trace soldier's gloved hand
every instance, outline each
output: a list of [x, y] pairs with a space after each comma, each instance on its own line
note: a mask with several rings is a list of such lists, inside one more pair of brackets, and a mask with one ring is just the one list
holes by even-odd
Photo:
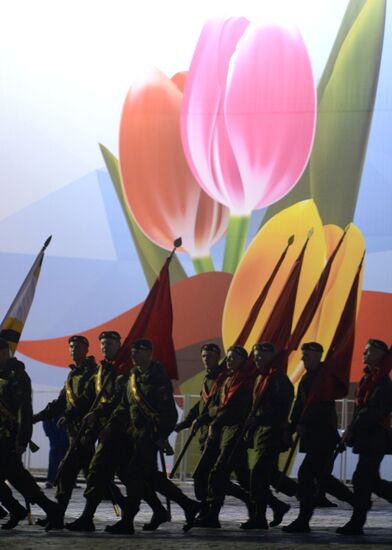
[[210, 407], [208, 413], [211, 418], [214, 418], [217, 414], [218, 410], [218, 406], [212, 406], [214, 407]]
[[166, 439], [165, 442], [164, 453], [168, 456], [174, 456], [175, 452], [169, 441], [169, 440]]
[[66, 425], [66, 418], [64, 417], [60, 417], [56, 424], [56, 426], [60, 429], [65, 429]]
[[23, 455], [26, 450], [26, 445], [23, 445], [19, 443], [17, 443], [15, 447], [15, 453], [18, 455]]
[[160, 451], [164, 452], [165, 448], [165, 440], [161, 439], [157, 439], [156, 441], [156, 445]]
[[352, 432], [349, 430], [347, 430], [344, 434], [343, 438], [340, 442], [340, 445], [344, 445], [344, 451], [346, 447], [352, 447], [354, 442], [354, 440]]
[[90, 411], [84, 418], [83, 421], [87, 427], [92, 428], [94, 425], [96, 421], [97, 417], [96, 413], [94, 411]]
[[216, 440], [217, 439], [219, 434], [217, 429], [212, 425], [209, 426], [208, 435], [208, 439], [212, 441]]
[[180, 422], [175, 426], [174, 431], [178, 433], [179, 432], [187, 428], [188, 427], [186, 423], [184, 422]]
[[41, 421], [40, 415], [38, 414], [34, 414], [32, 418], [33, 425], [34, 424], [35, 424]]
[[192, 423], [191, 427], [193, 431], [194, 430], [197, 430], [202, 424], [202, 422], [200, 422], [200, 418], [196, 418]]

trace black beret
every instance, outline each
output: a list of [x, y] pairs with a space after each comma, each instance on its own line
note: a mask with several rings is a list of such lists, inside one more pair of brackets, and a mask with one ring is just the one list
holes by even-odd
[[255, 351], [262, 351], [275, 352], [275, 347], [273, 343], [271, 342], [262, 342], [254, 344], [253, 349]]
[[152, 350], [153, 348], [153, 344], [151, 340], [142, 338], [135, 340], [132, 344], [132, 349], [141, 350]]
[[316, 342], [306, 342], [308, 343], [304, 343], [301, 347], [301, 350], [305, 350], [314, 351], [321, 353], [323, 353], [323, 347], [320, 343]]
[[248, 353], [245, 348], [242, 347], [237, 345], [233, 345], [228, 348], [227, 352], [233, 351], [234, 352], [246, 359], [248, 358]]
[[0, 349], [9, 349], [9, 345], [8, 341], [3, 338], [0, 338]]
[[368, 342], [368, 344], [372, 346], [385, 352], [388, 352], [389, 350], [388, 346], [384, 341], [376, 339], [369, 339]]
[[87, 345], [85, 346], [89, 346], [89, 342], [87, 338], [85, 336], [81, 335], [73, 335], [69, 337], [68, 342], [68, 343], [75, 342], [81, 343]]
[[104, 339], [106, 339], [121, 340], [121, 337], [119, 333], [115, 331], [105, 331], [101, 332], [98, 338], [99, 340]]
[[218, 354], [219, 355], [221, 354], [221, 350], [219, 346], [213, 343], [207, 343], [202, 346], [201, 347], [201, 352], [206, 351], [214, 352]]

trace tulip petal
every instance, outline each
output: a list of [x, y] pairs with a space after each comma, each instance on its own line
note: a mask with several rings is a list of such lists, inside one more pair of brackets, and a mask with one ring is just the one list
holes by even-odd
[[335, 223], [344, 226], [353, 219], [364, 159], [366, 154], [369, 129], [372, 118], [382, 52], [385, 21], [385, 0], [350, 0], [322, 75], [318, 85], [318, 118], [314, 145], [308, 166], [295, 188], [286, 196], [277, 203], [269, 207], [262, 223], [264, 223], [282, 209], [312, 196], [316, 202], [324, 223]]
[[254, 208], [261, 208], [278, 200], [295, 185], [307, 164], [313, 140], [315, 127], [316, 97], [315, 85], [309, 56], [299, 31], [272, 24], [267, 26], [251, 25], [239, 40], [237, 48], [230, 62], [224, 109], [227, 129], [232, 149], [240, 171], [245, 197], [244, 210], [248, 211]]
[[235, 161], [230, 149], [226, 147], [227, 139], [225, 126], [221, 111], [221, 107], [230, 57], [233, 53], [239, 38], [250, 23], [244, 18], [232, 18], [226, 21], [219, 19], [210, 20], [204, 26], [197, 44], [189, 71], [184, 93], [184, 97], [181, 115], [181, 131], [185, 154], [189, 165], [202, 188], [214, 199], [229, 206], [230, 199], [225, 188], [225, 180], [229, 173], [231, 179], [238, 171]]
[[291, 268], [305, 241], [309, 230], [313, 227], [314, 233], [310, 240], [305, 256], [299, 284], [293, 323], [296, 322], [324, 266], [326, 253], [324, 233], [319, 214], [312, 200], [308, 200], [297, 204], [283, 211], [270, 220], [258, 233], [249, 246], [240, 263], [233, 277], [226, 300], [222, 324], [223, 340], [226, 347], [232, 344], [238, 336], [253, 305], [260, 292], [270, 275], [287, 243], [288, 237], [294, 233], [295, 239], [271, 288], [246, 344], [247, 350], [254, 344], [264, 326], [286, 280]]
[[[177, 84], [181, 84], [181, 78], [177, 78], [175, 83], [156, 69], [152, 69], [148, 78], [130, 89], [124, 105], [120, 129], [120, 156], [121, 174], [126, 198], [133, 216], [140, 229], [155, 243], [162, 248], [171, 249], [174, 238], [181, 236], [183, 243], [182, 250], [188, 252], [192, 257], [207, 256], [211, 245], [223, 235], [228, 222], [228, 211], [224, 212], [224, 207], [211, 201], [205, 210], [200, 211], [200, 201], [204, 206], [207, 200], [201, 199], [202, 190], [195, 180], [187, 164], [183, 151], [180, 134], [179, 122], [180, 110], [183, 96]], [[214, 235], [211, 230], [214, 226], [216, 230]], [[203, 238], [207, 236], [212, 237], [207, 241]], [[222, 224], [217, 226], [217, 220]]]

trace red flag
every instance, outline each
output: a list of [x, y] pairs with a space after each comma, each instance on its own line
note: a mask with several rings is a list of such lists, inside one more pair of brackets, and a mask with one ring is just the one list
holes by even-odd
[[305, 253], [310, 237], [308, 237], [292, 268], [285, 284], [282, 289], [271, 313], [257, 341], [268, 341], [273, 343], [277, 351], [282, 351], [286, 346], [290, 336], [298, 287], [303, 261]]
[[[254, 390], [253, 396], [254, 408], [265, 390], [268, 380], [280, 369], [287, 370], [287, 360], [289, 354], [286, 349], [287, 342], [290, 336], [299, 281], [301, 271], [304, 257], [310, 236], [309, 235], [289, 274], [288, 278], [266, 323], [264, 328], [259, 337], [258, 341], [267, 341], [272, 342], [278, 352], [271, 363], [267, 374], [259, 379], [257, 386]], [[256, 376], [259, 373], [254, 368]]]
[[319, 376], [316, 380], [310, 396], [309, 397], [309, 402], [322, 401], [328, 401], [342, 398], [346, 396], [348, 392], [352, 357], [354, 346], [356, 319], [357, 301], [359, 281], [362, 268], [363, 258], [356, 272], [356, 274], [331, 344]]
[[178, 375], [177, 368], [174, 345], [172, 335], [173, 316], [170, 287], [169, 267], [172, 256], [172, 253], [166, 261], [161, 270], [145, 301], [141, 310], [128, 335], [124, 341], [118, 353], [114, 362], [114, 367], [119, 373], [128, 374], [132, 368], [131, 353], [132, 343], [139, 338], [148, 338], [152, 340], [154, 348], [153, 354], [155, 359], [159, 360], [165, 367], [167, 375], [172, 379], [177, 379]]
[[322, 298], [326, 286], [333, 262], [347, 232], [345, 231], [327, 262], [320, 276], [318, 281], [311, 294], [302, 312], [294, 330], [291, 336], [287, 347], [290, 352], [297, 349], [316, 312]]
[[234, 345], [244, 346], [251, 332], [255, 322], [268, 294], [270, 288], [286, 256], [288, 249], [294, 241], [294, 236], [291, 236], [288, 241], [287, 245], [280, 257], [274, 269], [259, 295], [253, 306], [243, 327], [239, 335], [236, 340]]
[[[286, 358], [283, 350], [290, 335], [293, 314], [301, 269], [305, 253], [309, 239], [308, 237], [291, 270], [287, 280], [284, 286], [260, 336], [258, 341], [268, 341], [273, 342], [276, 348], [280, 353], [276, 356], [271, 366], [270, 373], [277, 367], [281, 367]], [[237, 372], [233, 378], [229, 387], [227, 387], [221, 406], [225, 406], [228, 404], [239, 389], [245, 386], [252, 387], [255, 379], [259, 373], [255, 367], [251, 352], [246, 364], [241, 370]], [[259, 386], [260, 391], [263, 386]]]

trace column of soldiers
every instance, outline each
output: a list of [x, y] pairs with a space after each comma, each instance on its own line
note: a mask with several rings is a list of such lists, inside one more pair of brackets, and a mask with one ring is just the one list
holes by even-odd
[[[69, 339], [69, 350], [73, 360], [65, 384], [58, 397], [37, 414], [32, 413], [31, 384], [23, 364], [11, 355], [7, 341], [0, 338], [0, 501], [0, 517], [10, 516], [1, 529], [12, 529], [27, 516], [27, 504], [35, 503], [43, 509], [47, 517], [37, 521], [47, 530], [63, 528], [66, 511], [78, 474], [83, 469], [86, 478], [85, 507], [80, 517], [64, 526], [71, 531], [95, 531], [94, 514], [102, 498], [110, 498], [121, 510], [121, 518], [113, 525], [107, 525], [106, 531], [113, 534], [133, 534], [135, 517], [143, 500], [152, 508], [152, 518], [142, 529], [154, 530], [170, 519], [170, 508], [162, 505], [156, 492], [183, 508], [185, 519], [184, 531], [194, 528], [217, 528], [221, 526], [219, 516], [227, 494], [240, 499], [248, 509], [248, 519], [240, 528], [265, 530], [281, 523], [290, 506], [276, 497], [271, 489], [299, 499], [299, 516], [282, 529], [287, 532], [306, 533], [310, 531], [310, 520], [321, 495], [328, 493], [354, 507], [350, 522], [336, 530], [342, 535], [362, 534], [373, 492], [392, 503], [392, 484], [380, 478], [379, 469], [384, 455], [391, 450], [390, 416], [392, 411], [392, 384], [387, 371], [376, 377], [380, 365], [390, 351], [382, 340], [369, 339], [364, 354], [365, 372], [358, 389], [357, 409], [343, 442], [338, 434], [335, 401], [309, 402], [315, 379], [323, 368], [322, 358], [323, 348], [318, 342], [309, 342], [302, 345], [302, 359], [305, 370], [294, 400], [294, 390], [272, 342], [262, 342], [254, 345], [251, 358], [258, 374], [254, 377], [247, 376], [250, 359], [246, 350], [236, 345], [230, 347], [223, 361], [219, 347], [211, 342], [201, 348], [201, 359], [206, 371], [199, 400], [183, 421], [179, 423], [172, 386], [161, 363], [154, 359], [153, 343], [147, 339], [138, 339], [132, 344], [131, 356], [133, 367], [129, 375], [118, 375], [113, 363], [121, 344], [120, 335], [114, 331], [104, 331], [99, 338], [103, 358], [98, 365], [88, 353], [89, 343], [86, 337], [76, 334]], [[47, 498], [22, 463], [22, 456], [31, 438], [33, 423], [61, 415], [59, 423], [68, 432], [70, 447], [59, 469], [55, 502]], [[165, 474], [163, 454], [169, 450], [168, 435], [190, 427], [199, 431], [200, 459], [193, 475], [196, 500], [189, 499]], [[333, 458], [338, 445], [343, 451], [345, 444], [352, 446], [359, 459], [353, 478], [353, 492], [332, 476]], [[295, 482], [278, 469], [279, 454], [291, 447], [294, 433], [300, 437], [300, 450], [305, 454]], [[14, 498], [9, 483], [26, 499], [25, 507]], [[126, 488], [126, 495], [122, 493], [114, 482], [116, 474]], [[269, 525], [265, 514], [269, 506], [274, 517]], [[253, 461], [248, 460], [248, 448], [253, 448]]]

